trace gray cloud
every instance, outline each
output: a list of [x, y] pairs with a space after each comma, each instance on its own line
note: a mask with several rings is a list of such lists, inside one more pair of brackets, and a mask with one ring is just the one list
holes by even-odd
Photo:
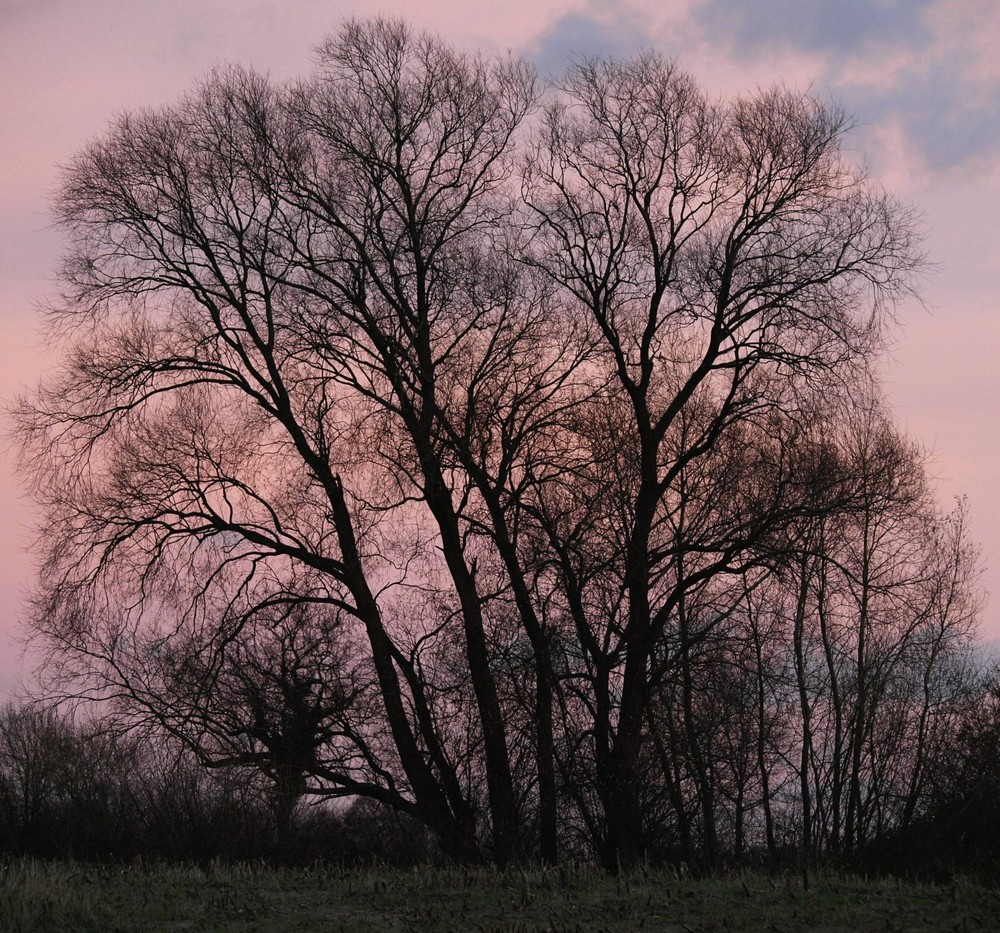
[[642, 50], [656, 48], [658, 44], [633, 11], [622, 6], [609, 15], [604, 7], [601, 17], [585, 13], [569, 13], [557, 20], [528, 53], [528, 57], [539, 69], [542, 74], [559, 74], [564, 70], [572, 57], [603, 57], [626, 58]]
[[26, 19], [60, 3], [60, 0], [0, 0], [0, 26], [9, 27], [19, 20]]
[[967, 162], [1000, 157], [1000, 93], [982, 93], [982, 88], [974, 87], [957, 62], [939, 63], [923, 70], [911, 69], [891, 88], [847, 89], [842, 93], [833, 85], [838, 99], [867, 126], [860, 127], [862, 139], [871, 135], [870, 130], [887, 120], [897, 121], [915, 151], [930, 170], [946, 172], [959, 168]]
[[804, 51], [852, 55], [877, 46], [907, 46], [926, 43], [930, 38], [922, 17], [932, 0], [823, 0], [707, 0], [694, 11], [695, 19], [707, 35], [722, 33], [729, 36], [735, 52], [753, 55], [777, 47], [793, 47]]
[[[828, 91], [864, 124], [858, 133], [862, 141], [871, 141], [871, 128], [892, 120], [902, 128], [913, 151], [933, 171], [949, 171], [976, 160], [1000, 153], [1000, 88], [984, 87], [954, 50], [943, 50], [929, 27], [928, 12], [935, 0], [753, 0], [703, 0], [692, 16], [705, 42], [720, 45], [733, 57], [755, 60], [783, 51], [798, 51], [818, 56], [824, 64], [813, 87], [822, 92]], [[906, 51], [908, 63], [893, 75], [891, 84], [881, 78], [865, 81], [865, 66], [873, 64], [877, 73], [882, 58]]]

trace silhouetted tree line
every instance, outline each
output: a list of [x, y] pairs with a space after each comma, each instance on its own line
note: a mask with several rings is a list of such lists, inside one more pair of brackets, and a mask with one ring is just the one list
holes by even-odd
[[346, 864], [415, 864], [435, 857], [436, 851], [422, 826], [364, 798], [336, 807], [301, 808], [293, 820], [276, 811], [266, 781], [257, 773], [208, 770], [183, 748], [145, 738], [107, 734], [97, 724], [81, 725], [70, 715], [11, 702], [0, 713], [0, 855], [82, 860], [199, 862], [263, 860], [277, 865]]
[[941, 772], [982, 693], [971, 659], [980, 600], [964, 505], [942, 515], [928, 484], [923, 453], [891, 423], [874, 376], [893, 308], [922, 264], [914, 219], [840, 150], [851, 123], [835, 107], [781, 88], [715, 101], [674, 65], [648, 53], [627, 61], [581, 60], [544, 87], [523, 62], [458, 52], [395, 21], [353, 22], [319, 47], [316, 73], [288, 86], [235, 66], [215, 72], [173, 107], [126, 114], [67, 169], [57, 209], [70, 246], [50, 324], [65, 348], [64, 368], [19, 405], [24, 452], [45, 517], [32, 625], [45, 656], [41, 690], [48, 700], [92, 701], [113, 734], [154, 736], [215, 776], [240, 775], [259, 791], [279, 835], [292, 830], [304, 799], [370, 801], [424, 828], [448, 856], [462, 861], [596, 858], [612, 869], [656, 857], [712, 868], [731, 860], [846, 858], [928, 819], [945, 804]]

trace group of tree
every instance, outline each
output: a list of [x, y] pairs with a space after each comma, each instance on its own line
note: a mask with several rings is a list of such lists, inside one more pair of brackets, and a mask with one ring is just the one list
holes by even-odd
[[60, 859], [82, 862], [143, 862], [196, 863], [263, 861], [276, 865], [307, 866], [318, 864], [414, 864], [434, 857], [434, 848], [421, 827], [364, 798], [335, 806], [319, 806], [297, 814], [294, 822], [280, 822], [265, 774], [230, 770], [207, 770], [182, 744], [108, 732], [101, 724], [30, 703], [9, 703], [0, 710], [0, 857]]
[[40, 576], [30, 622], [45, 656], [42, 687], [49, 698], [95, 702], [111, 730], [178, 743], [207, 768], [262, 776], [281, 826], [304, 798], [367, 798], [423, 826], [450, 858], [498, 862], [595, 857], [611, 868], [655, 856], [713, 866], [730, 857], [851, 853], [925, 815], [942, 753], [977, 692], [971, 653], [980, 601], [964, 506], [940, 513], [920, 449], [892, 425], [875, 378], [895, 302], [908, 294], [922, 263], [916, 220], [841, 150], [851, 122], [834, 106], [782, 88], [716, 101], [675, 65], [649, 53], [626, 61], [580, 59], [545, 86], [522, 61], [459, 52], [396, 21], [352, 22], [318, 48], [315, 73], [287, 85], [238, 67], [217, 70], [174, 106], [126, 114], [68, 166], [56, 210], [70, 245], [50, 329], [65, 348], [63, 369], [19, 405], [20, 433], [43, 515]]

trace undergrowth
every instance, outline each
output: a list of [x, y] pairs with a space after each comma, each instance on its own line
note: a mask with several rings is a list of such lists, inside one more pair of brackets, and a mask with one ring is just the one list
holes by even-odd
[[500, 931], [504, 933], [600, 931], [635, 931], [784, 933], [859, 930], [902, 931], [965, 931], [1000, 929], [1000, 891], [964, 879], [937, 885], [829, 874], [813, 875], [806, 891], [798, 875], [735, 874], [698, 879], [663, 870], [640, 870], [628, 875], [610, 876], [591, 866], [509, 871], [430, 866], [412, 869], [318, 867], [309, 870], [272, 868], [253, 864], [194, 866], [141, 865], [111, 866], [22, 860], [0, 862], [0, 929], [12, 933], [163, 931], [395, 931]]

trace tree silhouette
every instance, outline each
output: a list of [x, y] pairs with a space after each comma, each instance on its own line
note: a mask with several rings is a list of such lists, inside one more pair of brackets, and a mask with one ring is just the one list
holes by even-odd
[[[784, 89], [713, 102], [676, 66], [650, 54], [627, 61], [577, 61], [557, 85], [541, 89], [524, 63], [463, 53], [394, 21], [351, 22], [319, 47], [316, 73], [285, 87], [239, 67], [216, 71], [174, 106], [124, 115], [68, 167], [57, 213], [71, 245], [50, 323], [65, 346], [64, 369], [19, 406], [24, 451], [45, 516], [33, 626], [49, 653], [49, 690], [106, 700], [124, 722], [157, 726], [217, 765], [260, 767], [272, 780], [282, 821], [301, 793], [371, 797], [423, 822], [455, 859], [512, 862], [585, 849], [613, 868], [642, 858], [666, 806], [690, 847], [695, 824], [707, 863], [720, 861], [719, 819], [735, 807], [739, 852], [760, 807], [773, 853], [779, 743], [779, 613], [794, 573], [802, 593], [789, 644], [804, 652], [825, 524], [851, 512], [852, 481], [823, 468], [821, 426], [876, 394], [869, 372], [891, 309], [920, 264], [914, 220], [840, 152], [850, 122], [837, 109]], [[880, 697], [859, 686], [846, 787], [849, 827], [861, 821], [863, 748]], [[807, 724], [800, 733], [803, 795], [814, 749]], [[857, 680], [876, 687], [867, 647], [857, 646]]]

